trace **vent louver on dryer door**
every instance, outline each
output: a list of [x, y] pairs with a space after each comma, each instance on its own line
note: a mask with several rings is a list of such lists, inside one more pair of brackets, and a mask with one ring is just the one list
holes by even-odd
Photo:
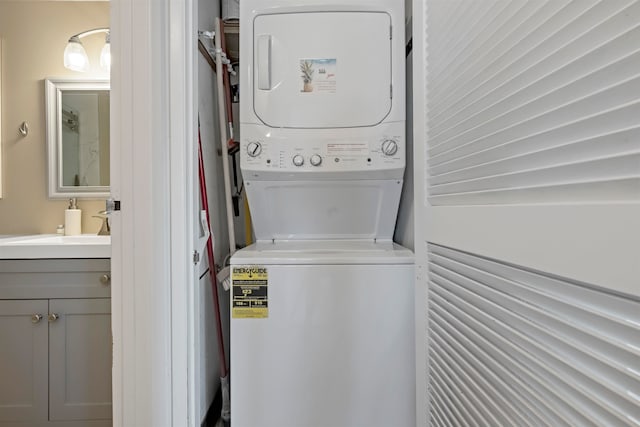
[[323, 12], [319, 13], [297, 13], [258, 15], [254, 21], [253, 101], [255, 113], [262, 122], [271, 127], [300, 128], [330, 128], [374, 126], [384, 120], [391, 110], [391, 45], [390, 34], [391, 20], [388, 14], [380, 12]]

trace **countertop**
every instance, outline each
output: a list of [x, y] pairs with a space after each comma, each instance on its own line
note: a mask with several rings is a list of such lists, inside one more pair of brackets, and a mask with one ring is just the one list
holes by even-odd
[[38, 235], [8, 235], [0, 236], [0, 259], [44, 259], [77, 258], [111, 258], [111, 236], [98, 236], [94, 234], [87, 234], [75, 236], [65, 236], [53, 234], [40, 234]]

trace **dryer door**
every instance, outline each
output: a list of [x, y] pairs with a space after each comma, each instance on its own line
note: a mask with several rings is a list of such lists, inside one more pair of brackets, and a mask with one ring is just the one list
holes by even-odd
[[267, 125], [273, 127], [298, 128], [328, 128], [373, 126], [381, 122], [390, 113], [392, 92], [391, 83], [391, 17], [385, 12], [314, 12], [259, 15], [254, 19], [254, 34], [253, 89], [255, 114]]

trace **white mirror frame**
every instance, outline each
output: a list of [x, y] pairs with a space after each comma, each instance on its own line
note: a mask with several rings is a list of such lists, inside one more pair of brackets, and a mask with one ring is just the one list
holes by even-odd
[[62, 128], [61, 124], [62, 110], [62, 91], [95, 90], [110, 90], [110, 83], [108, 79], [80, 79], [58, 78], [46, 78], [45, 82], [46, 132], [48, 159], [48, 196], [53, 199], [74, 197], [88, 199], [100, 199], [109, 197], [110, 191], [110, 186], [90, 186], [74, 187], [62, 185]]
[[2, 155], [3, 149], [2, 145], [3, 141], [2, 134], [2, 40], [0, 37], [0, 199], [2, 199], [3, 193], [3, 167], [2, 169], [3, 162]]

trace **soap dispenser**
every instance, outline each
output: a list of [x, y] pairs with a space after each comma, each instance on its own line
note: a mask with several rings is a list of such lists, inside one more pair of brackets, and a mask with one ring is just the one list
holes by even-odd
[[69, 207], [65, 211], [65, 235], [70, 236], [77, 235], [81, 235], [81, 210], [77, 208], [76, 198], [71, 198], [69, 201]]

